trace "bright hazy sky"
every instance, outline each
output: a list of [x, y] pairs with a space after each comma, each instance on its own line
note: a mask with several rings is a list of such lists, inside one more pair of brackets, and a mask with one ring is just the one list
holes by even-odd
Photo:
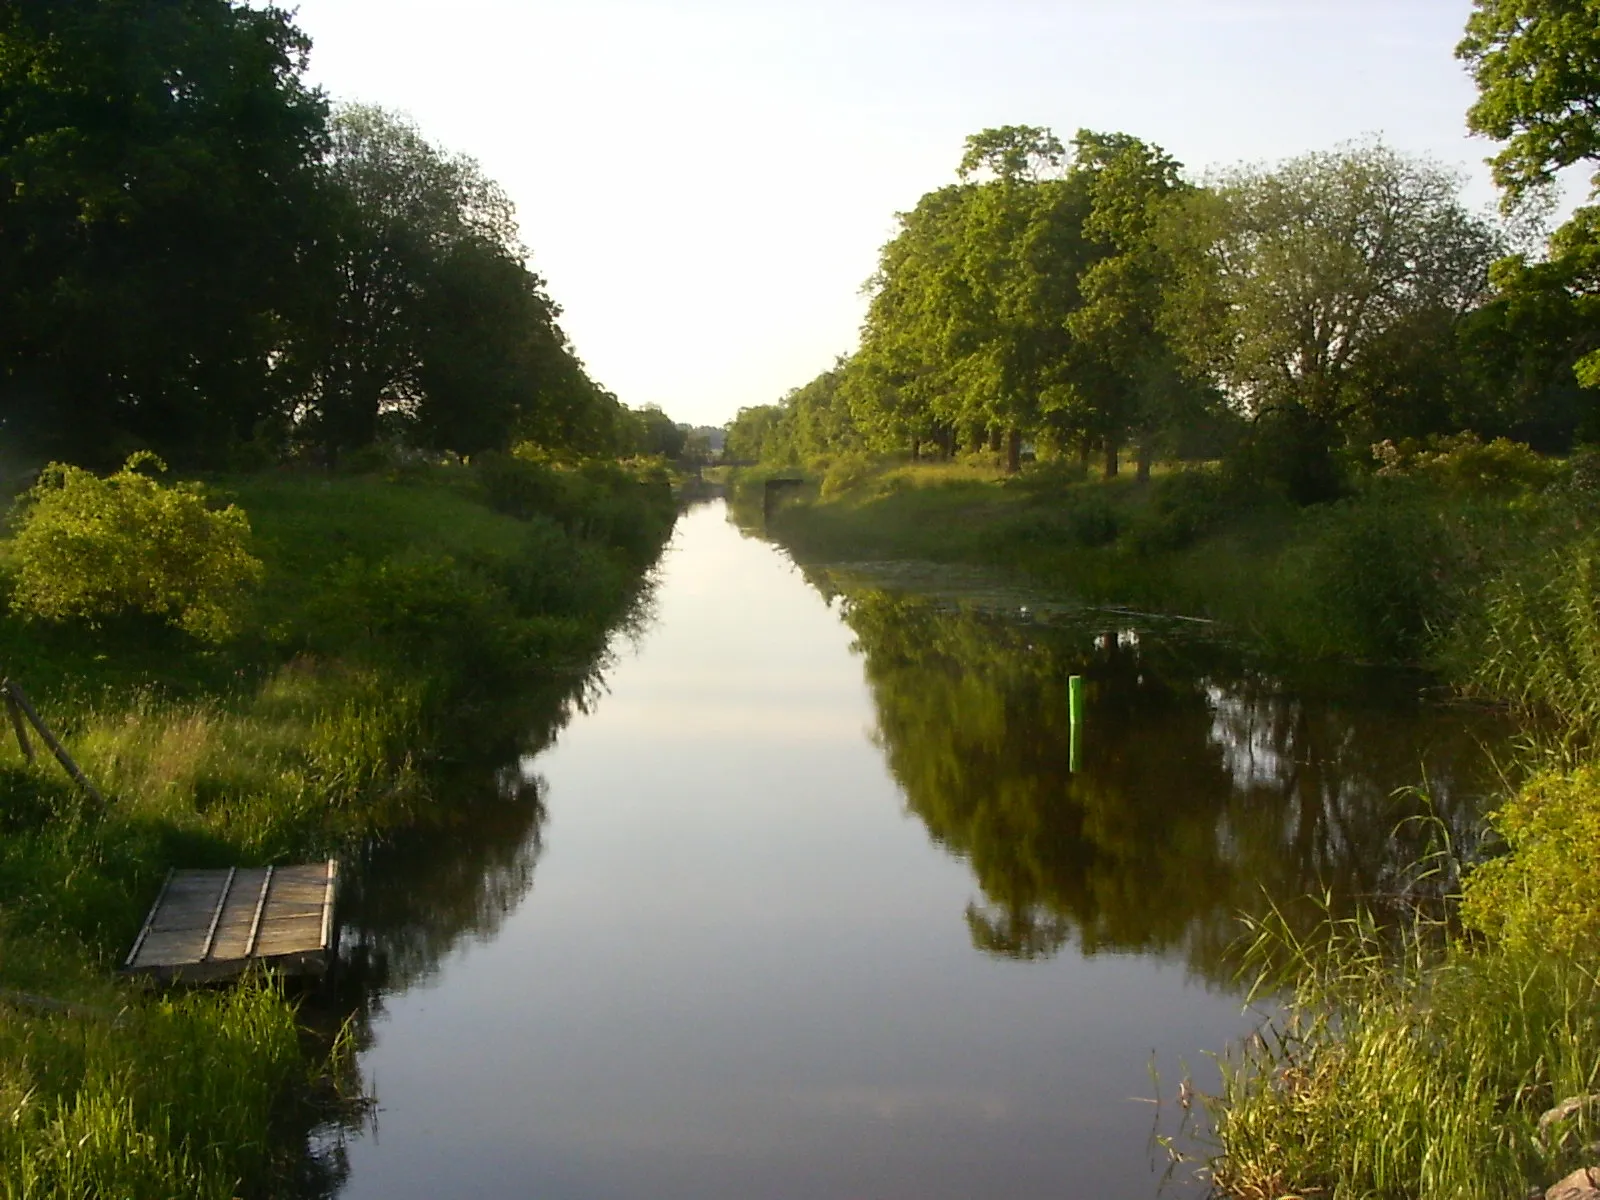
[[899, 211], [952, 178], [967, 134], [1002, 124], [1048, 125], [1067, 141], [1079, 127], [1127, 132], [1161, 145], [1197, 174], [1212, 166], [1277, 159], [1376, 132], [1401, 150], [1428, 154], [1471, 173], [1470, 201], [1486, 207], [1495, 199], [1482, 160], [1494, 147], [1467, 135], [1463, 119], [1475, 89], [1452, 53], [1471, 5], [1465, 0], [592, 0], [300, 0], [298, 23], [313, 38], [311, 77], [335, 99], [369, 102], [408, 112], [435, 144], [474, 156], [516, 201], [525, 240], [589, 372], [631, 406], [657, 403], [677, 420], [721, 425], [741, 406], [773, 401], [853, 348], [865, 304], [859, 292]]

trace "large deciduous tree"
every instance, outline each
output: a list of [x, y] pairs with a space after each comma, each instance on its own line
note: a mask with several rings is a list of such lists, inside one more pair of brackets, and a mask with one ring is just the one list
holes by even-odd
[[[1491, 162], [1511, 208], [1549, 185], [1558, 171], [1581, 163], [1600, 164], [1600, 0], [1476, 0], [1457, 54], [1468, 62], [1479, 88], [1479, 98], [1467, 115], [1472, 130], [1506, 143]], [[1552, 241], [1548, 262], [1530, 265], [1524, 260], [1503, 267], [1501, 278], [1504, 300], [1525, 315], [1534, 309], [1544, 313], [1538, 340], [1544, 357], [1553, 346], [1562, 357], [1568, 351], [1579, 381], [1589, 388], [1600, 388], [1600, 206], [1581, 207]], [[1600, 436], [1600, 420], [1592, 410], [1585, 420], [1587, 437]], [[1592, 175], [1591, 199], [1600, 195], [1600, 174]]]
[[283, 10], [221, 0], [10, 0], [0, 8], [0, 426], [16, 451], [88, 461], [115, 459], [133, 445], [155, 446], [179, 462], [211, 459], [246, 438], [279, 402], [274, 355], [310, 292], [304, 247], [320, 218], [314, 165], [325, 135], [325, 101], [302, 81], [309, 44]]
[[1293, 408], [1332, 431], [1362, 402], [1351, 390], [1353, 372], [1385, 337], [1425, 314], [1461, 315], [1486, 296], [1488, 268], [1501, 249], [1495, 229], [1462, 206], [1459, 179], [1438, 167], [1374, 143], [1295, 158], [1272, 170], [1245, 168], [1226, 173], [1208, 192], [1198, 193], [1168, 228], [1186, 270], [1171, 292], [1164, 327], [1194, 363], [1214, 373], [1234, 402], [1252, 414]]
[[1107, 474], [1116, 474], [1118, 446], [1130, 437], [1136, 445], [1139, 479], [1147, 479], [1158, 442], [1203, 405], [1206, 390], [1193, 384], [1159, 324], [1164, 295], [1175, 269], [1157, 235], [1167, 212], [1192, 190], [1181, 180], [1179, 164], [1159, 148], [1127, 135], [1080, 131], [1075, 141], [1074, 177], [1081, 180], [1090, 204], [1081, 229], [1093, 256], [1077, 277], [1078, 305], [1066, 316], [1068, 377], [1083, 405], [1082, 435], [1102, 441]]
[[[445, 154], [427, 142], [411, 122], [376, 107], [348, 106], [335, 113], [326, 173], [340, 212], [334, 254], [335, 278], [327, 312], [308, 345], [314, 376], [311, 421], [318, 439], [331, 454], [374, 441], [382, 412], [418, 414], [425, 394], [425, 373], [438, 385], [439, 363], [429, 373], [424, 346], [447, 352], [461, 327], [461, 281], [478, 290], [496, 291], [506, 280], [496, 277], [502, 264], [521, 269], [511, 202], [468, 158]], [[505, 314], [502, 304], [471, 321], [471, 335]]]
[[1497, 181], [1515, 197], [1551, 181], [1556, 171], [1575, 164], [1600, 160], [1600, 0], [1476, 0], [1457, 54], [1468, 62], [1481, 93], [1467, 115], [1473, 131], [1506, 143], [1493, 162]]

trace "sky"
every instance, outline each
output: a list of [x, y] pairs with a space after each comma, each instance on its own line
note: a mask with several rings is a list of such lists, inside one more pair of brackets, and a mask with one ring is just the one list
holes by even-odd
[[589, 373], [634, 408], [654, 403], [683, 423], [722, 425], [742, 406], [773, 402], [853, 349], [866, 303], [860, 291], [899, 212], [952, 179], [967, 134], [1005, 124], [1047, 125], [1066, 141], [1080, 128], [1126, 132], [1162, 146], [1198, 177], [1209, 168], [1279, 159], [1376, 134], [1393, 146], [1461, 169], [1474, 208], [1496, 200], [1483, 160], [1495, 147], [1467, 134], [1464, 115], [1476, 91], [1453, 52], [1471, 5], [1465, 0], [565, 0], [300, 0], [297, 23], [313, 39], [310, 78], [335, 100], [378, 104], [410, 115], [435, 145], [474, 157], [516, 202], [524, 239]]

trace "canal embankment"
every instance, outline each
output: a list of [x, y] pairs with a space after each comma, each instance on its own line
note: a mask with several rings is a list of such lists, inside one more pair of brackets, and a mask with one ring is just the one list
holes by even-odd
[[[478, 467], [415, 467], [379, 476], [286, 471], [174, 485], [148, 460], [104, 481], [69, 468], [47, 473], [20, 501], [0, 554], [0, 658], [106, 800], [97, 806], [48, 757], [30, 762], [10, 737], [0, 752], [0, 988], [66, 1005], [66, 1010], [8, 1007], [0, 1032], [0, 1156], [17, 1195], [280, 1195], [323, 1168], [307, 1159], [307, 1130], [358, 1094], [346, 1038], [309, 1035], [281, 988], [259, 979], [223, 993], [163, 994], [113, 977], [168, 869], [246, 866], [355, 854], [374, 838], [448, 819], [452, 793], [438, 781], [468, 763], [505, 760], [580, 687], [612, 626], [626, 613], [676, 516], [665, 476], [605, 462], [552, 465], [503, 460]], [[169, 588], [178, 563], [190, 583]]]

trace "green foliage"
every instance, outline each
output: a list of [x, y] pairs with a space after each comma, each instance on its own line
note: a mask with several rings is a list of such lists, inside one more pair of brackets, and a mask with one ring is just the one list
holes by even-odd
[[1350, 419], [1361, 398], [1349, 393], [1359, 367], [1389, 331], [1432, 312], [1455, 317], [1482, 299], [1489, 266], [1500, 250], [1497, 232], [1467, 211], [1460, 199], [1461, 180], [1439, 167], [1374, 143], [1296, 157], [1270, 170], [1244, 167], [1227, 173], [1165, 226], [1172, 253], [1184, 266], [1181, 283], [1170, 292], [1164, 324], [1197, 370], [1214, 374], [1251, 412], [1302, 407], [1313, 420], [1337, 427]]
[[823, 499], [833, 499], [858, 487], [865, 481], [876, 474], [874, 462], [864, 455], [855, 454], [840, 456], [828, 466], [822, 478], [820, 493]]
[[1277, 564], [1275, 581], [1285, 597], [1296, 597], [1302, 627], [1317, 630], [1320, 655], [1372, 661], [1418, 662], [1424, 658], [1434, 636], [1451, 627], [1459, 600], [1454, 590], [1462, 572], [1460, 546], [1429, 496], [1398, 487], [1378, 488], [1313, 514], [1304, 533]]
[[133, 1005], [116, 1026], [110, 1014], [67, 1019], [8, 1014], [0, 1029], [0, 1160], [6, 1164], [0, 1192], [9, 1197], [189, 1197], [225, 1200], [238, 1195], [241, 1179], [259, 1187], [286, 1184], [292, 1175], [272, 1133], [282, 1123], [285, 1098], [308, 1081], [293, 1007], [278, 991], [252, 983], [219, 999], [204, 994]]
[[1431, 438], [1421, 441], [1407, 439], [1397, 444], [1388, 440], [1373, 446], [1373, 459], [1380, 464], [1377, 474], [1384, 477], [1414, 477], [1424, 479], [1446, 491], [1459, 494], [1513, 496], [1551, 486], [1561, 475], [1560, 465], [1523, 444], [1498, 437], [1487, 444], [1470, 432], [1457, 435]]
[[1130, 525], [1129, 533], [1139, 551], [1146, 554], [1179, 551], [1247, 514], [1262, 502], [1263, 496], [1230, 474], [1212, 468], [1189, 468], [1162, 476], [1155, 482], [1147, 510], [1138, 521]]
[[1469, 63], [1480, 93], [1468, 114], [1470, 128], [1507, 144], [1494, 160], [1496, 180], [1515, 197], [1548, 183], [1558, 169], [1600, 157], [1600, 7], [1595, 0], [1476, 0], [1456, 55]]
[[1591, 970], [1563, 956], [1478, 950], [1458, 939], [1439, 954], [1428, 929], [1411, 929], [1397, 954], [1393, 939], [1364, 918], [1328, 922], [1320, 939], [1299, 934], [1278, 918], [1255, 922], [1254, 960], [1268, 963], [1257, 992], [1291, 991], [1281, 1016], [1224, 1065], [1223, 1090], [1209, 1105], [1223, 1153], [1211, 1163], [1218, 1192], [1242, 1200], [1270, 1200], [1293, 1195], [1363, 1196], [1378, 1200], [1498, 1200], [1525, 1195], [1531, 1182], [1544, 1187], [1586, 1161], [1583, 1146], [1595, 1136], [1594, 1113], [1584, 1109], [1542, 1130], [1540, 1116], [1562, 1101], [1594, 1092], [1600, 1044], [1600, 994]]
[[260, 466], [306, 452], [333, 459], [397, 434], [412, 447], [469, 454], [524, 438], [593, 454], [628, 452], [636, 429], [618, 401], [591, 379], [569, 344], [541, 278], [527, 267], [510, 201], [473, 161], [431, 145], [412, 123], [376, 108], [351, 104], [330, 113], [324, 94], [304, 83], [311, 43], [282, 9], [218, 0], [68, 0], [7, 6], [0, 14], [0, 320], [0, 415], [15, 453], [109, 467], [133, 448], [154, 447], [182, 466]]
[[1497, 574], [1486, 583], [1481, 615], [1462, 629], [1455, 657], [1470, 665], [1472, 683], [1484, 694], [1511, 702], [1528, 715], [1553, 718], [1562, 736], [1571, 742], [1592, 743], [1600, 733], [1600, 578], [1600, 547], [1590, 535], [1567, 545], [1545, 546], [1515, 569]]
[[636, 426], [634, 452], [646, 456], [655, 455], [670, 459], [676, 459], [682, 454], [688, 437], [688, 431], [680, 427], [657, 406], [646, 406], [630, 414]]
[[326, 136], [326, 101], [303, 81], [310, 42], [283, 9], [211, 0], [153, 5], [143, 0], [63, 0], [59, 3], [11, 3], [0, 9], [0, 328], [0, 413], [10, 447], [37, 461], [46, 456], [108, 467], [138, 446], [156, 446], [178, 462], [221, 458], [289, 404], [290, 382], [268, 365], [282, 349], [285, 326], [307, 320], [322, 282], [316, 248], [327, 217], [316, 164]]
[[626, 451], [635, 436], [634, 421], [585, 374], [558, 325], [542, 279], [526, 268], [510, 199], [471, 159], [435, 147], [407, 120], [376, 107], [355, 105], [338, 109], [331, 122], [327, 176], [336, 214], [331, 235], [334, 285], [323, 301], [322, 318], [296, 342], [287, 371], [306, 381], [296, 432], [334, 455], [368, 445], [382, 433], [385, 401], [404, 396], [402, 431], [428, 447], [465, 453], [507, 448], [518, 435], [590, 452]]
[[1336, 452], [1337, 428], [1331, 421], [1316, 416], [1302, 406], [1292, 405], [1258, 414], [1224, 460], [1224, 470], [1240, 489], [1271, 491], [1303, 506], [1327, 502], [1347, 493], [1348, 475]]
[[1490, 816], [1490, 825], [1504, 841], [1509, 853], [1476, 866], [1466, 877], [1461, 913], [1464, 921], [1517, 954], [1581, 956], [1590, 953], [1600, 937], [1600, 768], [1584, 766], [1567, 773], [1547, 771], [1530, 780]]
[[218, 648], [111, 622], [93, 639], [0, 617], [0, 655], [111, 802], [93, 815], [48, 759], [29, 765], [9, 740], [0, 748], [0, 986], [128, 1013], [121, 1027], [104, 1020], [4, 1014], [0, 1034], [0, 1195], [277, 1196], [307, 1173], [307, 1130], [327, 1114], [308, 1110], [312, 1070], [332, 1070], [325, 1043], [305, 1038], [291, 1005], [278, 992], [253, 986], [166, 1003], [108, 978], [167, 867], [241, 865], [356, 852], [380, 836], [419, 826], [460, 826], [459, 806], [482, 798], [459, 778], [441, 787], [446, 763], [503, 764], [560, 716], [674, 516], [664, 480], [606, 462], [565, 467], [567, 512], [521, 520], [490, 510], [475, 471], [438, 467], [404, 482], [280, 474], [228, 482], [250, 511], [263, 571], [254, 602], [238, 611], [239, 636]]
[[[1477, 0], [1456, 54], [1470, 64], [1480, 95], [1467, 114], [1470, 128], [1507, 144], [1492, 161], [1508, 209], [1531, 203], [1535, 208], [1553, 186], [1558, 170], [1581, 163], [1600, 164], [1600, 5], [1595, 0]], [[1530, 265], [1519, 257], [1507, 265], [1504, 289], [1512, 300], [1541, 310], [1532, 341], [1574, 367], [1578, 381], [1586, 388], [1600, 387], [1600, 352], [1594, 333], [1600, 308], [1600, 209], [1581, 207], [1551, 239], [1549, 261]], [[1591, 195], [1600, 194], [1599, 171], [1591, 179]], [[1599, 431], [1586, 425], [1582, 435], [1592, 439]]]
[[556, 460], [525, 443], [511, 455], [479, 455], [473, 466], [493, 509], [524, 520], [553, 520], [575, 538], [598, 542], [641, 562], [665, 537], [670, 492], [667, 477], [658, 464], [624, 465], [606, 459]]
[[132, 611], [159, 617], [206, 641], [223, 641], [237, 631], [239, 598], [262, 574], [262, 564], [249, 552], [250, 526], [245, 513], [234, 505], [215, 510], [201, 485], [181, 482], [166, 487], [139, 468], [166, 469], [153, 454], [131, 456], [121, 471], [102, 479], [83, 469], [51, 463], [24, 497], [11, 550], [17, 576], [11, 602], [14, 613], [55, 622], [76, 618], [92, 622]]

